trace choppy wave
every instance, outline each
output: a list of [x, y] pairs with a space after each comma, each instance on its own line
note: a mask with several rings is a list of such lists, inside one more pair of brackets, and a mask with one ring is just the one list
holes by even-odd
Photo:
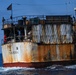
[[68, 74], [72, 75], [76, 75], [76, 65], [65, 66], [59, 65], [53, 65], [51, 66], [50, 66], [46, 68], [37, 68], [39, 69], [33, 68], [19, 67], [11, 67], [13, 68], [9, 67], [5, 68], [6, 67], [0, 67], [0, 75], [70, 75]]

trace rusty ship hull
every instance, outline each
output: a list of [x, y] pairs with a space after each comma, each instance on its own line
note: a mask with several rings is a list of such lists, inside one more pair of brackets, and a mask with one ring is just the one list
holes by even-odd
[[[76, 34], [74, 33], [76, 30], [76, 25], [73, 25], [72, 19], [70, 15], [65, 15], [60, 16], [45, 16], [46, 19], [42, 18], [44, 19], [38, 17], [29, 19], [29, 20], [25, 18], [22, 19], [22, 16], [21, 19], [22, 20], [17, 20], [16, 23], [17, 21], [19, 22], [15, 24], [15, 23], [10, 23], [12, 24], [7, 23], [9, 22], [8, 20], [6, 24], [6, 21], [3, 22], [3, 26], [4, 34], [6, 34], [7, 38], [6, 37], [7, 41], [5, 39], [4, 37], [4, 39], [6, 42], [3, 42], [2, 47], [3, 63], [4, 67], [30, 67], [41, 68], [46, 67], [52, 65], [65, 65], [76, 64], [76, 38], [75, 40]], [[14, 33], [12, 34], [15, 34], [10, 36], [10, 34]], [[8, 39], [9, 37], [13, 37], [9, 39]]]
[[[3, 59], [4, 65], [4, 67], [16, 67], [14, 66], [19, 67], [33, 67], [37, 68], [41, 67], [45, 67], [53, 65], [66, 65], [75, 64], [76, 62], [75, 63], [76, 59], [73, 57], [75, 57], [74, 46], [73, 44], [58, 45], [38, 45], [33, 43], [27, 42], [24, 42], [20, 43], [16, 43], [4, 45], [3, 46], [2, 48], [4, 48], [2, 52], [3, 52], [3, 55], [4, 59], [3, 57], [4, 61]], [[12, 49], [15, 48], [17, 49]]]

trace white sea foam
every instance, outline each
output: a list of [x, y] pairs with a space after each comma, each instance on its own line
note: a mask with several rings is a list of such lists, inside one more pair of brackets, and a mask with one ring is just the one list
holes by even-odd
[[[40, 69], [31, 68], [21, 67], [0, 67], [0, 72], [15, 71], [22, 70], [28, 71], [26, 70], [42, 70]], [[76, 65], [65, 66], [59, 65], [52, 65], [54, 66], [50, 66], [46, 68], [43, 68], [43, 70], [49, 70], [47, 69], [54, 70], [59, 69], [60, 70], [65, 69], [63, 70], [68, 69], [76, 69]]]
[[[50, 66], [46, 68], [39, 68], [37, 69], [33, 68], [19, 67], [10, 67], [4, 68], [6, 67], [0, 67], [0, 75], [72, 75], [76, 75], [76, 65], [67, 66], [57, 65], [52, 65], [54, 66]], [[51, 73], [52, 73], [53, 74], [51, 74]]]
[[20, 67], [0, 67], [0, 72], [12, 71], [15, 70], [13, 71], [18, 70], [34, 70], [36, 68], [32, 68]]
[[65, 66], [65, 68], [72, 69], [76, 69], [76, 65], [72, 65], [68, 66]]

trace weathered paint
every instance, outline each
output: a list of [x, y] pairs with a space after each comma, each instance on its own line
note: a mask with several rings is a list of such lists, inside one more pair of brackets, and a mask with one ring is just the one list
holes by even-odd
[[44, 25], [38, 24], [40, 25], [33, 25], [32, 28], [32, 34], [33, 40], [32, 38], [33, 42], [41, 43], [42, 42], [46, 44], [59, 44], [68, 43], [72, 43], [73, 41], [73, 34], [72, 29], [73, 29], [71, 24], [59, 24], [61, 25], [55, 24], [48, 24]]
[[74, 44], [66, 44], [54, 45], [46, 44], [48, 45], [42, 44], [44, 45], [39, 45], [35, 43], [29, 42], [20, 42], [22, 43], [18, 42], [20, 43], [14, 43], [10, 44], [2, 45], [3, 61], [5, 61], [2, 63], [18, 63], [16, 62], [20, 63], [23, 62], [21, 63], [25, 62], [23, 63], [39, 62], [47, 62], [60, 61], [75, 60], [75, 49], [74, 51], [75, 47], [74, 49]]
[[2, 48], [2, 53], [3, 59], [3, 63], [12, 63], [14, 61], [12, 61], [11, 48], [11, 44], [6, 44], [8, 45], [3, 45]]

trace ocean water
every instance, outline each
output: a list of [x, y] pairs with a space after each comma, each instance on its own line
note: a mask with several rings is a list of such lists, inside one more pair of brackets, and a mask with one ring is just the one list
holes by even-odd
[[2, 67], [3, 66], [2, 61], [2, 54], [0, 54], [0, 67]]
[[65, 67], [57, 65], [58, 66], [55, 65], [53, 66], [52, 66], [45, 68], [40, 69], [38, 68], [39, 69], [32, 68], [28, 68], [24, 67], [26, 68], [19, 67], [15, 67], [11, 68], [12, 67], [3, 68], [5, 67], [0, 67], [0, 75], [76, 75], [76, 65], [69, 66], [65, 66]]
[[54, 65], [44, 68], [37, 68], [39, 69], [33, 68], [19, 67], [11, 67], [13, 68], [9, 67], [4, 68], [6, 67], [1, 67], [3, 66], [2, 63], [2, 56], [0, 53], [0, 75], [76, 75], [76, 65], [65, 66], [59, 65]]

